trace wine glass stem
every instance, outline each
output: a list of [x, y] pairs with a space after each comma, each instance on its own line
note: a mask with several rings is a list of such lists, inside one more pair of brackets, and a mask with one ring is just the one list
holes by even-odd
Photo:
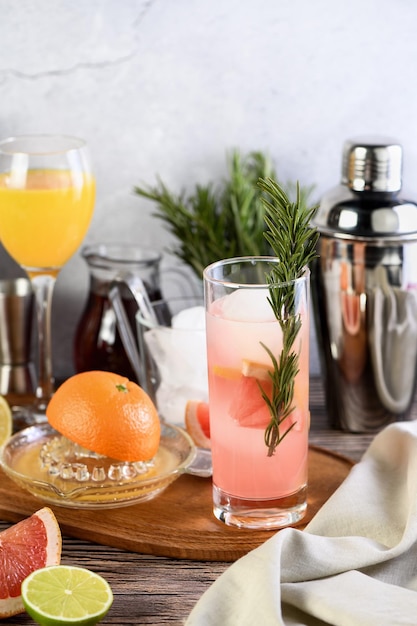
[[36, 393], [37, 399], [37, 409], [44, 411], [54, 391], [54, 381], [52, 371], [51, 319], [51, 312], [52, 298], [56, 277], [46, 274], [39, 274], [31, 277], [35, 295], [37, 316], [38, 332], [38, 384]]

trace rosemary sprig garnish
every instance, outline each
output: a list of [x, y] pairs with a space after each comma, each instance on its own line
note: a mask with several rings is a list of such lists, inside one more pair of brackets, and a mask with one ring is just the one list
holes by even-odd
[[303, 276], [306, 268], [316, 256], [316, 246], [319, 232], [311, 226], [311, 221], [317, 210], [317, 205], [308, 209], [301, 197], [298, 183], [295, 203], [291, 202], [284, 190], [273, 179], [259, 179], [258, 183], [264, 194], [263, 199], [267, 229], [264, 235], [280, 263], [271, 264], [271, 270], [267, 278], [269, 286], [269, 301], [281, 328], [283, 339], [283, 348], [278, 359], [264, 346], [272, 360], [273, 370], [270, 374], [272, 385], [271, 399], [261, 388], [263, 397], [268, 406], [271, 418], [264, 435], [266, 445], [268, 449], [268, 456], [272, 456], [279, 444], [296, 424], [294, 423], [281, 433], [281, 425], [294, 409], [293, 402], [295, 378], [299, 370], [299, 355], [293, 348], [302, 324], [300, 313], [296, 315], [296, 288], [293, 281]]

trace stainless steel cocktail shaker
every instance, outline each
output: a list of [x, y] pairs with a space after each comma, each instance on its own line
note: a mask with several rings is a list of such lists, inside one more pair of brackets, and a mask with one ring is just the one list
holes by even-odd
[[334, 427], [353, 432], [375, 432], [391, 422], [407, 418], [415, 392], [417, 351], [417, 204], [400, 198], [402, 171], [402, 147], [397, 141], [383, 138], [360, 138], [347, 141], [344, 146], [341, 184], [323, 197], [314, 224], [320, 232], [318, 247], [319, 256], [312, 269], [312, 291], [318, 342], [329, 416]]

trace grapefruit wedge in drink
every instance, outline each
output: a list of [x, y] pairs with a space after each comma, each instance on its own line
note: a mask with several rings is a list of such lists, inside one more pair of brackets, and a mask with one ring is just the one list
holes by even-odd
[[185, 423], [186, 429], [196, 445], [203, 448], [211, 449], [210, 431], [209, 410], [209, 406], [207, 402], [189, 400], [187, 403], [185, 411]]

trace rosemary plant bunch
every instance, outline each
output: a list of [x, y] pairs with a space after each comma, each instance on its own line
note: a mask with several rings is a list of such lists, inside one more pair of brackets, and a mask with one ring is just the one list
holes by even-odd
[[[211, 263], [218, 260], [238, 256], [251, 256], [268, 255], [272, 253], [270, 243], [264, 236], [266, 228], [265, 218], [264, 191], [258, 184], [259, 179], [277, 181], [277, 176], [269, 158], [259, 150], [243, 154], [234, 149], [228, 156], [228, 177], [218, 185], [211, 183], [204, 185], [197, 184], [188, 195], [183, 191], [178, 194], [171, 192], [160, 178], [155, 186], [134, 187], [135, 193], [154, 202], [157, 206], [153, 215], [162, 220], [178, 242], [171, 252], [192, 268], [197, 277], [201, 279], [204, 268]], [[307, 197], [311, 190], [303, 189], [300, 197]], [[292, 185], [288, 184], [288, 194]]]
[[296, 309], [296, 286], [295, 281], [303, 276], [307, 267], [316, 256], [316, 246], [319, 232], [310, 225], [318, 206], [308, 208], [302, 199], [298, 184], [295, 203], [291, 201], [286, 192], [273, 179], [260, 179], [258, 185], [264, 193], [263, 200], [265, 211], [265, 222], [267, 226], [265, 237], [279, 263], [271, 264], [271, 270], [267, 278], [269, 289], [269, 302], [282, 331], [283, 347], [278, 359], [264, 346], [273, 362], [273, 370], [270, 374], [272, 385], [271, 398], [261, 389], [264, 399], [268, 406], [271, 418], [265, 432], [265, 441], [269, 456], [273, 455], [278, 445], [290, 431], [295, 424], [290, 425], [286, 430], [282, 431], [282, 424], [294, 409], [293, 404], [295, 378], [299, 370], [299, 355], [294, 346], [302, 324], [301, 316]]

